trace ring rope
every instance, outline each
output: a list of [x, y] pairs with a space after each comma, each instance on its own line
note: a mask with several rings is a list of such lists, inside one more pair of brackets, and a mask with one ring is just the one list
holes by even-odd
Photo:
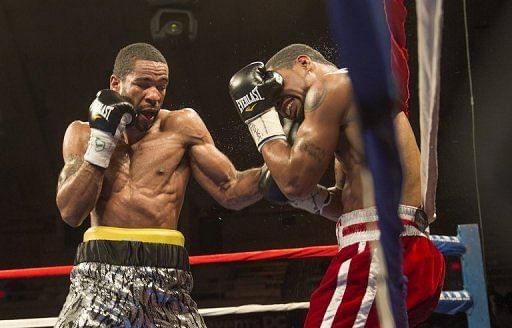
[[[278, 312], [298, 310], [309, 309], [309, 302], [296, 302], [294, 303], [260, 305], [262, 304], [252, 304], [232, 307], [210, 308], [199, 309], [199, 313], [204, 317], [219, 316], [237, 314], [257, 313], [262, 312]], [[4, 328], [27, 327], [49, 327], [55, 325], [58, 317], [50, 317], [46, 318], [19, 319], [5, 320], [0, 320], [0, 327]]]
[[[314, 257], [331, 257], [337, 254], [338, 250], [338, 245], [326, 245], [324, 246], [315, 246], [299, 248], [278, 249], [255, 251], [219, 254], [192, 256], [189, 259], [191, 265], [237, 262], [284, 259], [294, 259]], [[31, 278], [68, 275], [74, 266], [68, 265], [62, 266], [54, 266], [27, 268], [0, 270], [0, 280]], [[466, 249], [457, 237], [431, 235], [430, 238], [439, 250], [445, 255], [462, 255]]]
[[[266, 305], [258, 304], [253, 304], [231, 307], [209, 308], [199, 309], [199, 313], [205, 317], [219, 316], [237, 314], [243, 314], [265, 312], [279, 312], [309, 309], [309, 302], [292, 302], [294, 303], [276, 304], [270, 304]], [[0, 320], [0, 327], [8, 328], [21, 327], [49, 327], [54, 325], [57, 321], [57, 317], [49, 317], [47, 318], [17, 319], [9, 320]], [[460, 291], [456, 292], [443, 292], [440, 298], [440, 302], [457, 302], [459, 307], [466, 306], [471, 306], [471, 297], [467, 291]], [[457, 311], [449, 314], [454, 314], [461, 311]]]
[[[189, 257], [192, 265], [280, 259], [292, 259], [314, 257], [333, 257], [338, 251], [338, 245], [328, 245], [299, 248], [280, 249], [246, 252], [193, 256]], [[453, 314], [464, 312], [470, 317], [475, 311], [474, 307], [480, 306], [474, 302], [486, 303], [486, 299], [472, 286], [464, 284], [469, 290], [453, 291], [442, 291], [439, 302], [435, 312], [446, 314]], [[444, 255], [460, 255], [464, 261], [466, 249], [465, 244], [468, 244], [469, 255], [473, 256], [478, 254], [471, 254], [471, 249], [479, 245], [478, 234], [478, 228], [472, 225], [464, 226], [458, 228], [459, 232], [458, 237], [431, 235], [430, 239]], [[254, 304], [231, 307], [198, 309], [202, 316], [216, 316], [262, 312], [287, 311], [309, 308], [309, 301], [283, 304], [270, 304], [266, 305]], [[61, 266], [18, 269], [0, 270], [0, 280], [7, 279], [29, 278], [66, 275], [70, 273], [72, 266]], [[0, 327], [46, 327], [53, 326], [58, 318], [51, 318], [16, 319], [8, 320], [0, 320]], [[477, 294], [476, 299], [472, 298], [471, 290], [475, 290]], [[470, 264], [482, 265], [481, 262], [473, 260]]]

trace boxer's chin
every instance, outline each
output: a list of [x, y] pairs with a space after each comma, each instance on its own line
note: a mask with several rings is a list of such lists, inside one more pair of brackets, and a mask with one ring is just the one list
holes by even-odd
[[139, 115], [139, 116], [135, 125], [135, 126], [139, 131], [144, 132], [148, 131], [150, 129], [154, 122], [154, 119], [149, 120], [145, 117], [144, 116], [140, 117], [142, 115]]

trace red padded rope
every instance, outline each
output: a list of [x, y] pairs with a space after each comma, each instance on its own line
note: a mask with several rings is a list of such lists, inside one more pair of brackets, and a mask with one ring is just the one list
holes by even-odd
[[[326, 246], [316, 246], [300, 248], [279, 249], [219, 254], [192, 256], [189, 259], [191, 265], [221, 263], [254, 261], [274, 259], [293, 259], [313, 257], [333, 257], [338, 251], [338, 245], [328, 245]], [[68, 275], [73, 268], [70, 264], [65, 266], [58, 266], [14, 269], [0, 270], [0, 280], [58, 276]]]

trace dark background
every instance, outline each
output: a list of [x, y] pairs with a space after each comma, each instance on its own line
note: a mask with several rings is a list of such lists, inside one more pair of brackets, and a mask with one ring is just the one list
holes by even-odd
[[[121, 47], [134, 42], [154, 43], [169, 60], [171, 82], [165, 108], [191, 107], [198, 111], [210, 130], [218, 147], [241, 169], [258, 166], [263, 162], [246, 129], [234, 111], [226, 89], [230, 76], [248, 62], [267, 59], [283, 46], [296, 42], [307, 43], [321, 50], [328, 59], [335, 60], [337, 46], [331, 40], [323, 1], [314, 0], [200, 0], [193, 10], [199, 24], [195, 41], [174, 45], [152, 41], [150, 21], [156, 9], [146, 0], [72, 1], [0, 0], [0, 234], [0, 269], [71, 264], [76, 248], [88, 223], [77, 229], [68, 228], [61, 220], [55, 204], [56, 181], [62, 165], [61, 144], [66, 126], [75, 119], [86, 120], [87, 109], [98, 89], [107, 88], [115, 56]], [[488, 288], [494, 325], [503, 328], [510, 319], [512, 303], [511, 210], [511, 142], [512, 22], [512, 0], [470, 0], [466, 2], [475, 110], [473, 132], [465, 38], [463, 0], [447, 0], [444, 5], [440, 122], [439, 131], [439, 177], [437, 199], [437, 220], [430, 228], [434, 234], [455, 235], [457, 224], [479, 223], [477, 189], [480, 194]], [[261, 202], [239, 212], [222, 209], [192, 180], [179, 223], [191, 255], [329, 244], [335, 243], [334, 223], [284, 207], [277, 207]], [[305, 301], [325, 270], [326, 260], [307, 260], [202, 266], [195, 268], [195, 297], [201, 307], [296, 301]], [[40, 279], [0, 281], [0, 319], [57, 315], [67, 292], [67, 277]], [[416, 22], [414, 1], [405, 1], [410, 12], [406, 28], [409, 46], [411, 75], [411, 121], [418, 136]], [[453, 318], [434, 316], [426, 326], [437, 326], [452, 320], [451, 326], [464, 325], [463, 315]], [[454, 262], [448, 259], [448, 268], [455, 268], [448, 276], [447, 289], [461, 288]], [[475, 178], [473, 137], [476, 141], [478, 190]], [[323, 182], [330, 185], [332, 177], [328, 173]]]

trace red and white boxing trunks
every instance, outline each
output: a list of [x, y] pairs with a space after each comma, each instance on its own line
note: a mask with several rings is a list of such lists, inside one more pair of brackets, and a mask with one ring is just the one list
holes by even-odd
[[[376, 276], [379, 269], [376, 253], [371, 250], [376, 245], [370, 241], [378, 240], [380, 233], [377, 227], [377, 213], [375, 208], [367, 208], [342, 215], [338, 220], [337, 229], [338, 244], [340, 249], [338, 253], [331, 262], [319, 286], [312, 295], [310, 301], [310, 306], [305, 323], [305, 328], [330, 327], [379, 327], [379, 323], [375, 299], [377, 288]], [[445, 264], [443, 256], [419, 227], [425, 223], [417, 211], [421, 211], [414, 207], [400, 205], [399, 210], [399, 216], [404, 224], [405, 231], [400, 235], [404, 249], [403, 273], [407, 278], [407, 308], [410, 328], [415, 326], [428, 318], [437, 305], [444, 281], [445, 269]]]

